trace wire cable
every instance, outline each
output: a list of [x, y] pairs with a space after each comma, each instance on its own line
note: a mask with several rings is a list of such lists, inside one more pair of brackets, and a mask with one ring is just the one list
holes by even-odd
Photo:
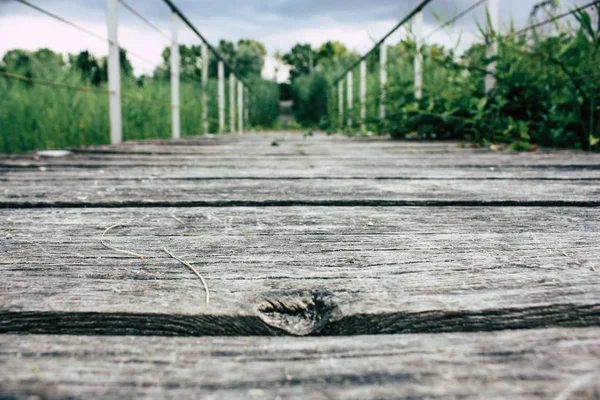
[[66, 24], [97, 39], [111, 43], [107, 38], [97, 34], [81, 26], [71, 22], [59, 16], [48, 11], [33, 4], [28, 1], [24, 0], [15, 0], [43, 14]]
[[[191, 22], [179, 9], [172, 0], [163, 0], [171, 9], [173, 13], [177, 14], [182, 21], [196, 34], [207, 47], [229, 70], [233, 72], [237, 79], [241, 81], [246, 88], [251, 92], [253, 91], [248, 83], [231, 65], [208, 41], [198, 30]], [[425, 2], [429, 2], [433, 0], [425, 0]]]
[[[80, 86], [38, 79], [8, 72], [0, 71], [0, 76], [10, 79], [30, 83], [39, 84], [47, 86], [84, 92], [101, 94], [106, 95], [113, 94], [116, 92], [105, 89], [86, 86]], [[170, 103], [162, 102], [152, 100], [148, 100], [139, 95], [125, 93], [121, 93], [121, 98], [133, 100], [138, 102], [151, 104], [157, 106], [171, 108], [174, 106]], [[185, 110], [195, 108], [194, 106], [180, 106], [180, 110]]]
[[0, 71], [0, 76], [3, 76], [7, 78], [26, 82], [40, 84], [54, 87], [63, 88], [86, 92], [94, 92], [102, 94], [114, 94], [114, 92], [106, 89], [96, 88], [83, 86], [79, 86], [68, 84], [49, 81], [29, 77], [21, 75], [8, 72]]
[[570, 15], [572, 15], [579, 11], [581, 11], [591, 7], [595, 5], [600, 5], [600, 0], [596, 0], [587, 4], [548, 19], [521, 29], [511, 34], [512, 35], [519, 35], [539, 27], [561, 19]]
[[[18, 2], [39, 12], [56, 20], [66, 24], [88, 35], [97, 39], [108, 43], [113, 44], [107, 37], [100, 35], [81, 26], [72, 22], [53, 13], [47, 10], [33, 4], [26, 0], [15, 0]], [[151, 66], [155, 66], [155, 63], [146, 58], [121, 46], [117, 46], [128, 54]]]
[[432, 0], [424, 0], [403, 19], [394, 27], [381, 39], [375, 44], [373, 48], [351, 65], [347, 68], [344, 71], [338, 78], [333, 81], [332, 85], [335, 85], [344, 78], [347, 72], [353, 69], [357, 66], [370, 55], [380, 46], [384, 43], [387, 38], [388, 38], [401, 27], [411, 20], [415, 15], [423, 10]]
[[159, 28], [151, 22], [140, 13], [131, 6], [124, 0], [118, 0], [121, 5], [122, 5], [133, 14], [142, 21], [159, 34], [163, 37], [169, 42], [172, 42], [172, 39]]
[[487, 2], [489, 0], [479, 0], [471, 6], [447, 21], [424, 37], [423, 41], [425, 41], [431, 37], [434, 34], [452, 24], [460, 19], [481, 5]]

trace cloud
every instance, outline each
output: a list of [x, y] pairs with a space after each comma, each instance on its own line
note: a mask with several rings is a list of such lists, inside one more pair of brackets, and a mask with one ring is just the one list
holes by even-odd
[[[276, 51], [286, 52], [297, 42], [310, 43], [316, 47], [328, 40], [337, 40], [362, 53], [368, 50], [405, 15], [418, 4], [419, 0], [173, 0], [210, 42], [215, 43], [220, 39], [236, 41], [242, 38], [253, 38], [264, 43], [271, 54]], [[95, 54], [104, 55], [107, 51], [107, 44], [77, 31], [13, 0], [0, 0], [0, 55], [12, 48], [32, 49], [47, 47], [62, 52], [76, 52], [88, 48]], [[154, 63], [160, 62], [162, 49], [169, 43], [124, 8], [119, 7], [120, 45]], [[106, 36], [104, 0], [74, 2], [70, 0], [28, 0], [84, 27], [101, 36]], [[485, 7], [479, 7], [475, 12], [462, 19], [450, 29], [436, 33], [429, 39], [435, 43], [453, 45], [462, 34], [463, 47], [478, 39], [476, 21], [485, 22]], [[434, 0], [425, 10], [425, 33], [430, 32], [443, 21], [472, 5], [476, 0]], [[170, 27], [170, 10], [162, 0], [124, 0], [168, 34]], [[516, 26], [526, 26], [532, 6], [541, 0], [500, 0], [501, 20], [506, 28], [512, 19]], [[187, 28], [181, 28], [180, 41], [187, 44], [199, 43], [199, 39]], [[151, 70], [154, 66], [131, 57], [137, 73]], [[562, 8], [584, 4], [586, 0], [568, 0]], [[400, 33], [393, 36], [392, 41], [400, 39]]]

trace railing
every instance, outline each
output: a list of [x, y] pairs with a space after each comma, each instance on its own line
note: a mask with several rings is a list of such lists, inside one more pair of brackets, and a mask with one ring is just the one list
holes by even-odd
[[[123, 98], [169, 107], [171, 111], [172, 131], [170, 135], [174, 138], [181, 138], [180, 67], [180, 44], [178, 36], [181, 22], [190, 29], [202, 42], [202, 62], [201, 95], [203, 133], [209, 133], [208, 112], [208, 70], [210, 53], [218, 59], [218, 133], [224, 133], [226, 129], [225, 117], [226, 113], [225, 78], [225, 68], [229, 69], [229, 131], [242, 134], [249, 123], [249, 115], [248, 111], [251, 92], [250, 85], [207, 40], [171, 0], [162, 0], [171, 11], [171, 31], [169, 36], [124, 0], [106, 0], [107, 36], [105, 37], [26, 0], [15, 0], [38, 12], [72, 27], [98, 40], [108, 43], [108, 89], [67, 84], [29, 77], [6, 71], [0, 71], [0, 75], [6, 78], [55, 87], [81, 91], [99, 93], [109, 95], [110, 143], [115, 144], [121, 143], [123, 139], [122, 102]], [[120, 52], [123, 51], [149, 65], [154, 64], [150, 60], [119, 45], [119, 4], [168, 41], [171, 47], [170, 70], [171, 102], [167, 104], [149, 101], [121, 91], [121, 75]]]
[[[485, 75], [485, 86], [484, 90], [487, 95], [493, 94], [497, 85], [496, 63], [494, 59], [498, 54], [498, 42], [506, 38], [500, 35], [499, 0], [478, 0], [424, 36], [424, 22], [423, 11], [435, 0], [423, 0], [404, 18], [386, 34], [367, 52], [343, 71], [332, 83], [331, 96], [337, 99], [338, 124], [340, 128], [356, 129], [356, 125], [353, 119], [355, 101], [354, 96], [354, 72], [358, 67], [359, 73], [359, 121], [360, 130], [364, 132], [366, 128], [367, 114], [367, 58], [379, 49], [379, 96], [378, 119], [383, 122], [386, 118], [387, 92], [388, 75], [387, 66], [388, 61], [387, 42], [392, 35], [402, 27], [411, 24], [413, 36], [416, 47], [416, 54], [414, 58], [414, 98], [420, 101], [423, 97], [423, 56], [422, 49], [428, 39], [435, 33], [451, 25], [485, 4], [487, 20], [484, 28], [491, 39], [486, 41], [486, 56], [487, 64], [484, 69], [471, 68]], [[515, 37], [519, 35], [575, 14], [575, 13], [598, 5], [600, 1], [595, 0], [567, 12], [562, 13], [512, 32]]]

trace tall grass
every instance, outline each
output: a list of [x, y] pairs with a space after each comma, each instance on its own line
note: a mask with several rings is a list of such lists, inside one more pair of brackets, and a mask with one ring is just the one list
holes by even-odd
[[[45, 149], [57, 149], [110, 143], [110, 134], [108, 107], [108, 95], [96, 91], [86, 92], [9, 79], [0, 76], [0, 153], [24, 152]], [[122, 111], [124, 140], [171, 138], [171, 89], [169, 83], [161, 80], [145, 79], [142, 84], [133, 79], [122, 79]], [[181, 82], [180, 92], [181, 100], [181, 136], [203, 135], [201, 88], [199, 81]], [[276, 85], [258, 80], [254, 83], [256, 99], [250, 102], [250, 125], [268, 127], [275, 125], [278, 117], [278, 90]], [[218, 109], [217, 82], [212, 78], [208, 84], [208, 116], [210, 132], [218, 132]], [[46, 73], [36, 78], [81, 87], [89, 86], [77, 73], [60, 70]], [[229, 121], [229, 91], [226, 89], [226, 132], [230, 132]], [[106, 84], [101, 84], [96, 88], [106, 90]]]

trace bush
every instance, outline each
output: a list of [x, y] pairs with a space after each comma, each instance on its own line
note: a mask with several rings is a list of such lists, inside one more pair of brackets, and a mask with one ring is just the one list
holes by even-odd
[[[545, 37], [536, 33], [509, 34], [500, 38], [496, 72], [497, 86], [495, 93], [489, 97], [484, 94], [485, 67], [490, 60], [485, 59], [485, 44], [475, 44], [459, 58], [450, 50], [435, 46], [426, 46], [421, 50], [424, 58], [424, 83], [423, 98], [417, 101], [414, 96], [413, 63], [417, 51], [413, 41], [402, 41], [389, 49], [386, 119], [380, 122], [378, 118], [379, 86], [377, 57], [368, 57], [367, 129], [389, 134], [396, 138], [415, 137], [430, 139], [457, 139], [470, 141], [477, 145], [486, 145], [490, 143], [515, 143], [514, 148], [520, 149], [531, 143], [547, 146], [581, 148], [598, 150], [600, 142], [600, 62], [600, 23], [597, 17], [600, 4], [594, 9], [595, 17], [583, 10], [575, 14], [578, 24], [577, 29]], [[340, 127], [336, 92], [329, 102], [328, 118], [329, 128]], [[351, 116], [354, 122], [358, 121], [360, 107], [358, 93], [360, 83], [354, 71], [354, 102]], [[483, 32], [486, 41], [498, 39]], [[307, 97], [298, 96], [298, 101], [307, 101]], [[345, 119], [349, 112], [344, 104]]]

